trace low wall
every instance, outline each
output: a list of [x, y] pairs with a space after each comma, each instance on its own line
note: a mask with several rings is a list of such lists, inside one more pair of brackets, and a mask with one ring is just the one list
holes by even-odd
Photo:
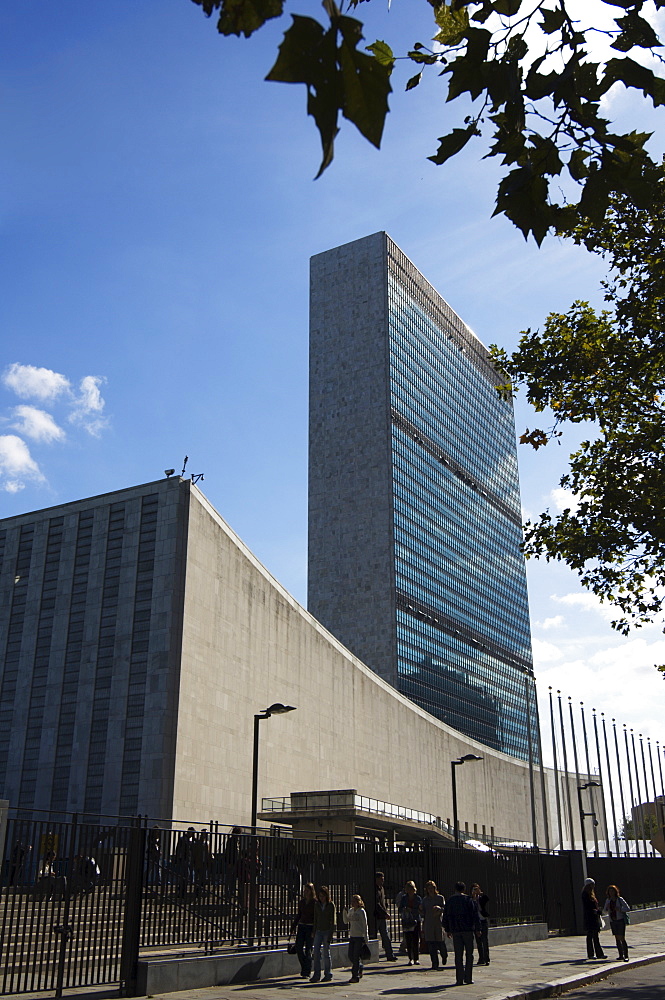
[[494, 946], [537, 940], [543, 940], [548, 938], [548, 926], [546, 922], [538, 923], [507, 925], [494, 927], [490, 926], [488, 936], [489, 945]]
[[[224, 955], [220, 954], [182, 958], [141, 959], [138, 966], [137, 995], [143, 996], [201, 988], [253, 982], [295, 976], [301, 971], [296, 955], [289, 955], [284, 948], [278, 950]], [[535, 923], [490, 927], [489, 932], [489, 943], [493, 946], [548, 938], [547, 923]], [[347, 941], [331, 946], [332, 965], [334, 969], [349, 968]], [[379, 956], [378, 940], [370, 940], [372, 956], [368, 961], [377, 963]]]
[[642, 909], [630, 910], [630, 924], [636, 924], [652, 920], [665, 918], [665, 906], [655, 906]]
[[[301, 970], [297, 956], [288, 954], [285, 948], [277, 950], [226, 955], [222, 954], [184, 958], [138, 960], [137, 995], [142, 996], [201, 988], [259, 981], [298, 975]], [[331, 945], [332, 968], [349, 968], [347, 941]], [[379, 950], [377, 941], [373, 940], [369, 942], [372, 955], [370, 961], [378, 961]]]

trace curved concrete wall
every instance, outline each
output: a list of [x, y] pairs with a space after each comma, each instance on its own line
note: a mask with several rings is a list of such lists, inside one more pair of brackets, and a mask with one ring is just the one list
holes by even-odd
[[[528, 765], [460, 735], [410, 702], [352, 655], [274, 580], [195, 487], [191, 486], [173, 808], [173, 819], [199, 819], [246, 825], [250, 820], [253, 716], [275, 701], [296, 705], [298, 711], [261, 722], [259, 797], [282, 796], [301, 790], [356, 788], [359, 793], [452, 819], [450, 760], [472, 751], [485, 759], [458, 768], [459, 821], [512, 839], [531, 840], [531, 808]], [[536, 771], [537, 809], [540, 829], [540, 780]]]

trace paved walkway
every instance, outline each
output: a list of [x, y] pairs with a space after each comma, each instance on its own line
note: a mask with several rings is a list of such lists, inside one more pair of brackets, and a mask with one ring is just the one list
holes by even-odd
[[[665, 919], [628, 927], [630, 963], [616, 963], [614, 939], [608, 931], [601, 933], [601, 942], [611, 961], [589, 961], [585, 959], [585, 941], [583, 937], [551, 937], [547, 940], [493, 947], [490, 967], [474, 967], [474, 984], [458, 988], [453, 995], [468, 1000], [535, 1000], [541, 997], [557, 996], [563, 991], [596, 979], [611, 971], [616, 972], [650, 960], [665, 960]], [[454, 987], [455, 973], [451, 953], [447, 966], [437, 971], [430, 970], [429, 956], [421, 956], [421, 966], [408, 967], [404, 958], [393, 964], [382, 961], [367, 966], [360, 984], [348, 984], [350, 973], [345, 970], [334, 970], [335, 976], [331, 984], [310, 984], [296, 977], [249, 984], [202, 989], [155, 996], [154, 1000], [284, 1000], [284, 991], [302, 991], [301, 1000], [332, 1000], [333, 996], [345, 1000], [367, 1000], [374, 997], [397, 1000], [411, 995], [425, 999]]]
[[[617, 963], [614, 940], [609, 931], [602, 932], [600, 940], [610, 960], [585, 960], [585, 941], [583, 937], [551, 937], [547, 940], [492, 947], [490, 967], [474, 967], [474, 983], [460, 988], [449, 996], [467, 1000], [534, 1000], [558, 996], [571, 989], [646, 963], [665, 960], [665, 919], [629, 926], [627, 933], [630, 961]], [[430, 970], [429, 956], [421, 956], [421, 966], [408, 967], [404, 957], [393, 963], [380, 962], [368, 965], [360, 984], [349, 984], [350, 970], [337, 969], [331, 984], [310, 984], [295, 976], [242, 985], [224, 986], [155, 995], [153, 1000], [285, 1000], [285, 991], [303, 991], [299, 1000], [370, 1000], [375, 997], [385, 1000], [438, 996], [455, 985], [455, 973], [451, 952], [448, 965], [437, 971]], [[64, 990], [65, 997], [77, 995], [88, 1000], [117, 996], [117, 991], [89, 989]], [[39, 1000], [50, 994], [21, 994], [23, 1000], [33, 997]]]

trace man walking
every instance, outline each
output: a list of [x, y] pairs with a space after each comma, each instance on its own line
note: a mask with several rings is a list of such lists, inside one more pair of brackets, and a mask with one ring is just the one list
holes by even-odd
[[389, 915], [387, 910], [384, 887], [385, 876], [383, 872], [376, 871], [375, 876], [375, 895], [374, 916], [376, 921], [377, 931], [381, 938], [385, 954], [387, 961], [396, 961], [387, 925]]
[[472, 975], [474, 952], [474, 934], [480, 932], [480, 920], [478, 907], [470, 897], [465, 894], [466, 884], [458, 881], [455, 885], [455, 893], [446, 900], [443, 916], [444, 927], [448, 936], [452, 938], [455, 957], [456, 977], [456, 985], [464, 985], [473, 983]]

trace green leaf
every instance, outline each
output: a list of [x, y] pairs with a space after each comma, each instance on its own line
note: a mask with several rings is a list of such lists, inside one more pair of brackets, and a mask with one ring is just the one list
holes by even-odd
[[469, 16], [467, 8], [455, 9], [451, 5], [444, 3], [435, 8], [435, 20], [440, 29], [438, 33], [434, 36], [434, 40], [442, 45], [455, 46], [462, 40], [469, 25]]
[[649, 48], [659, 47], [661, 43], [658, 36], [648, 21], [641, 17], [635, 12], [631, 11], [625, 17], [616, 19], [616, 23], [621, 29], [621, 34], [612, 47], [623, 51], [627, 51], [634, 46]]
[[[317, 176], [318, 178], [334, 158], [334, 140], [338, 132], [337, 121], [343, 98], [337, 65], [336, 30], [332, 27], [326, 32], [316, 20], [298, 15], [293, 15], [293, 24], [287, 31], [280, 46], [277, 60], [266, 78], [270, 81], [293, 83], [303, 83], [308, 87], [307, 111], [314, 119], [321, 138], [323, 157]], [[370, 57], [365, 57], [377, 65], [376, 61]]]
[[360, 22], [341, 15], [333, 21], [342, 35], [338, 54], [343, 92], [341, 109], [344, 116], [356, 126], [363, 136], [376, 147], [380, 146], [385, 119], [389, 109], [388, 96], [392, 90], [390, 79], [392, 63], [384, 64], [358, 50], [357, 45], [362, 38]]
[[590, 154], [582, 148], [577, 148], [571, 154], [568, 165], [569, 172], [573, 179], [577, 181], [581, 181], [588, 176], [589, 170], [586, 161]]
[[622, 82], [625, 86], [641, 90], [645, 96], [651, 97], [654, 106], [665, 105], [665, 79], [658, 77], [650, 70], [629, 58], [625, 57], [621, 59], [612, 59], [607, 62], [604, 75], [601, 84], [601, 92], [605, 94], [615, 82]]
[[544, 20], [541, 23], [541, 29], [546, 34], [551, 34], [560, 30], [565, 21], [565, 11], [559, 8], [555, 10], [544, 8], [540, 11]]
[[439, 166], [462, 150], [472, 136], [479, 134], [475, 121], [465, 129], [455, 129], [447, 135], [439, 138], [439, 147], [436, 154], [427, 158]]
[[284, 0], [192, 0], [202, 7], [206, 16], [210, 17], [214, 10], [221, 9], [220, 15], [217, 23], [217, 30], [224, 35], [243, 35], [248, 37], [268, 20], [283, 15]]
[[556, 144], [551, 138], [534, 135], [530, 136], [533, 149], [529, 156], [529, 161], [535, 174], [557, 175], [561, 173], [563, 166]]
[[422, 71], [409, 79], [404, 90], [408, 91], [415, 88], [420, 83], [422, 76]]
[[374, 56], [381, 65], [393, 67], [395, 58], [391, 48], [385, 41], [378, 40], [366, 47], [368, 51], [372, 52]]
[[518, 13], [522, 3], [522, 0], [494, 0], [493, 7], [495, 12], [507, 16], [513, 16]]
[[507, 174], [500, 183], [497, 196], [494, 216], [503, 213], [521, 230], [525, 239], [531, 234], [539, 246], [554, 222], [554, 214], [547, 203], [548, 191], [548, 181], [541, 175], [536, 175], [527, 167], [518, 167]]

